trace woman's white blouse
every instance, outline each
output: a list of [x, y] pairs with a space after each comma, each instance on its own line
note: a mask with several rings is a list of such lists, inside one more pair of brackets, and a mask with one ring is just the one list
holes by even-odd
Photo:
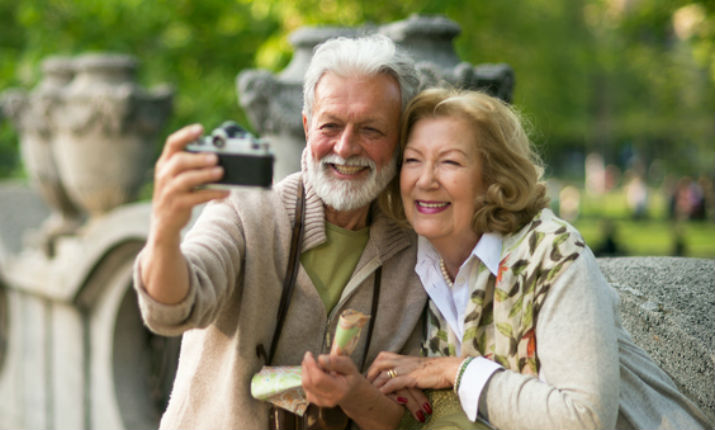
[[[418, 240], [418, 252], [415, 270], [430, 298], [437, 307], [458, 339], [462, 339], [464, 332], [464, 319], [470, 294], [467, 280], [472, 276], [476, 276], [480, 262], [483, 262], [490, 272], [497, 276], [502, 246], [502, 240], [499, 234], [485, 233], [480, 239], [465, 262], [461, 265], [452, 287], [448, 286], [440, 270], [440, 256], [428, 240], [420, 236]], [[503, 368], [497, 363], [479, 356], [469, 364], [463, 375], [458, 394], [463, 409], [469, 419], [475, 421], [477, 417], [479, 398], [484, 387], [493, 373]], [[458, 357], [461, 351], [461, 341], [456, 345]]]

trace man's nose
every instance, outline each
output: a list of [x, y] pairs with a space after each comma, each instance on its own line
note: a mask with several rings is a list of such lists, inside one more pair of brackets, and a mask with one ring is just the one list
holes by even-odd
[[345, 160], [351, 156], [360, 155], [361, 148], [355, 128], [349, 124], [342, 131], [334, 147], [334, 152]]

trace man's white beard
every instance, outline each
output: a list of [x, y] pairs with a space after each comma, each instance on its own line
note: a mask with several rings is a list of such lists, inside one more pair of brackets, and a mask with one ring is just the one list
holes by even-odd
[[[365, 157], [354, 156], [346, 160], [334, 154], [328, 155], [316, 162], [310, 153], [307, 156], [307, 172], [309, 180], [318, 196], [322, 199], [325, 204], [338, 211], [347, 211], [357, 209], [368, 205], [374, 200], [393, 178], [396, 172], [396, 161], [394, 157], [387, 165], [378, 171], [373, 160]], [[368, 177], [361, 179], [338, 179], [328, 171], [332, 169], [331, 164], [358, 166], [369, 166]]]

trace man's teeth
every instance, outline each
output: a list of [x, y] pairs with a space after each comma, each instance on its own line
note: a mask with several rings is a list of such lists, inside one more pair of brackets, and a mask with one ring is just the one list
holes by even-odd
[[354, 174], [360, 171], [366, 167], [364, 166], [346, 165], [342, 165], [334, 164], [335, 169], [340, 173], [343, 174], [349, 175]]
[[450, 203], [446, 202], [442, 202], [430, 203], [426, 202], [418, 201], [418, 205], [428, 208], [438, 208], [445, 207]]

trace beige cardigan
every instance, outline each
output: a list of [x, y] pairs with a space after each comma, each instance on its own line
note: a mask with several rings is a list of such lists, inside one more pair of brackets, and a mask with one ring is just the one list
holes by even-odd
[[[144, 321], [151, 330], [164, 335], [183, 335], [178, 369], [168, 407], [161, 421], [160, 428], [230, 429], [235, 428], [267, 428], [268, 405], [250, 397], [250, 379], [264, 364], [256, 355], [256, 346], [261, 342], [268, 350], [275, 325], [275, 318], [287, 264], [292, 219], [296, 201], [298, 173], [288, 177], [269, 190], [247, 189], [236, 190], [224, 201], [207, 205], [183, 242], [182, 250], [190, 266], [190, 290], [187, 298], [179, 304], [169, 306], [151, 300], [140, 281], [138, 258], [134, 278]], [[308, 275], [301, 266], [273, 365], [299, 365], [306, 350], [315, 354], [328, 352], [339, 312], [349, 307], [370, 314], [375, 269], [382, 265], [382, 283], [377, 317], [367, 360], [367, 365], [383, 350], [417, 354], [422, 333], [421, 315], [427, 298], [414, 271], [416, 242], [414, 234], [399, 227], [374, 208], [368, 242], [355, 270], [338, 303], [329, 315]], [[305, 230], [302, 251], [310, 249], [325, 242], [323, 203], [306, 182]], [[359, 365], [364, 346], [364, 335], [352, 358]]]

